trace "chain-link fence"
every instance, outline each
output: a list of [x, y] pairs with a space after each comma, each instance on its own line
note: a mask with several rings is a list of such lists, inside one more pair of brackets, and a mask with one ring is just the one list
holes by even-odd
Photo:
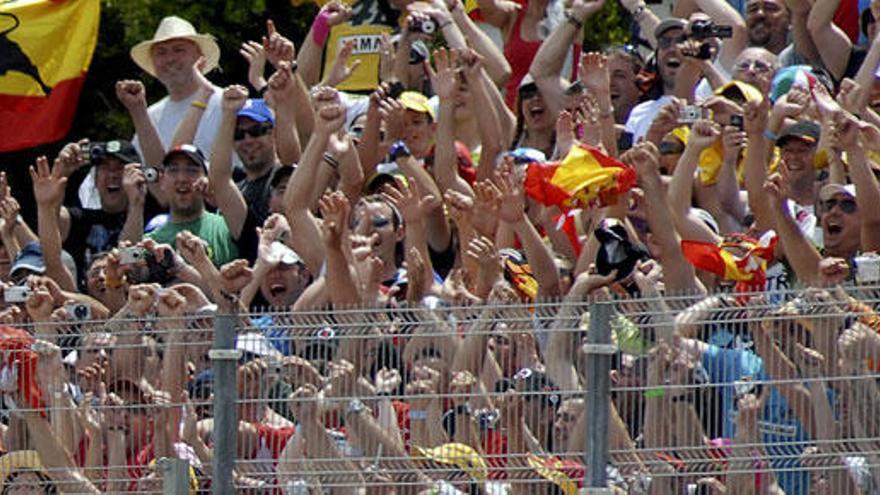
[[448, 307], [427, 302], [419, 307], [217, 316], [214, 305], [182, 317], [68, 322], [30, 327], [0, 327], [0, 389], [3, 393], [0, 470], [3, 493], [164, 493], [576, 493], [584, 487], [605, 487], [612, 493], [765, 493], [810, 494], [880, 493], [880, 341], [877, 291], [832, 289], [772, 294], [578, 302], [482, 307]]

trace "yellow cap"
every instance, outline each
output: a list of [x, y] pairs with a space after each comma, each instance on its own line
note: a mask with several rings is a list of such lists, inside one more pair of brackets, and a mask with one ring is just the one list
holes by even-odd
[[430, 116], [432, 120], [436, 120], [434, 111], [432, 106], [431, 106], [427, 97], [421, 93], [414, 91], [406, 91], [401, 93], [398, 99], [405, 108], [421, 113], [426, 113]]

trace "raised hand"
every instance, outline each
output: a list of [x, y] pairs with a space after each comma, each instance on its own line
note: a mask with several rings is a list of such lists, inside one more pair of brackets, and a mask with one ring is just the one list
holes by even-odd
[[858, 147], [861, 129], [860, 121], [850, 114], [840, 111], [836, 111], [831, 118], [830, 133], [831, 138], [829, 144], [831, 148], [842, 151]]
[[206, 266], [211, 263], [207, 249], [207, 243], [187, 230], [178, 233], [175, 240], [178, 254], [179, 253], [186, 262], [195, 267], [202, 266]]
[[295, 59], [295, 47], [293, 42], [278, 33], [275, 27], [274, 23], [271, 19], [267, 21], [267, 35], [262, 38], [263, 48], [267, 59], [274, 67], [278, 68], [280, 62], [293, 62]]
[[743, 110], [744, 124], [744, 129], [749, 136], [762, 135], [767, 127], [769, 117], [768, 112], [770, 107], [770, 103], [768, 99], [764, 99], [761, 101], [751, 101], [746, 103]]
[[266, 83], [264, 75], [265, 73], [265, 66], [267, 61], [266, 52], [260, 43], [253, 41], [247, 41], [242, 43], [239, 53], [246, 59], [249, 65], [248, 80], [252, 87], [256, 89], [260, 89], [264, 87]]
[[573, 0], [570, 9], [577, 20], [583, 21], [597, 13], [605, 5], [605, 0]]
[[402, 215], [406, 224], [420, 222], [426, 213], [439, 205], [438, 199], [431, 195], [421, 195], [418, 185], [411, 176], [405, 181], [399, 177], [395, 177], [395, 187], [386, 187], [382, 195], [393, 205], [398, 209]]
[[414, 247], [410, 247], [406, 252], [405, 259], [408, 281], [406, 292], [406, 300], [410, 303], [416, 305], [420, 303], [424, 296], [426, 282], [425, 281], [425, 262], [418, 250]]
[[458, 64], [458, 52], [455, 50], [448, 50], [442, 48], [434, 51], [433, 56], [436, 67], [436, 72], [431, 66], [428, 60], [425, 61], [425, 70], [429, 74], [434, 91], [441, 99], [441, 101], [453, 98], [458, 85], [458, 79], [455, 72]]
[[724, 150], [723, 162], [737, 164], [742, 152], [747, 147], [747, 137], [746, 133], [733, 126], [725, 126], [722, 131], [722, 142]]
[[854, 114], [859, 114], [864, 108], [864, 89], [856, 82], [849, 78], [845, 78], [841, 83], [837, 98], [838, 104], [845, 110]]
[[351, 19], [353, 13], [351, 7], [341, 2], [335, 0], [322, 7], [318, 15], [326, 15], [327, 23], [330, 27], [341, 24]]
[[0, 231], [4, 232], [7, 236], [13, 235], [14, 230], [20, 210], [20, 206], [18, 202], [14, 197], [10, 195], [0, 200]]
[[625, 163], [631, 164], [636, 171], [639, 180], [643, 180], [650, 177], [659, 177], [660, 152], [653, 143], [648, 142], [644, 142], [636, 145], [621, 156], [621, 160]]
[[147, 108], [146, 93], [144, 84], [138, 80], [122, 80], [116, 82], [115, 89], [117, 98], [130, 113], [138, 110]]
[[580, 81], [588, 90], [594, 94], [603, 96], [610, 94], [610, 78], [606, 55], [596, 52], [582, 54], [578, 72]]
[[291, 64], [287, 62], [281, 62], [278, 67], [275, 73], [273, 73], [268, 82], [269, 92], [268, 90], [267, 99], [273, 106], [277, 107], [285, 103], [289, 103], [293, 100], [295, 84], [294, 76], [291, 68]]
[[808, 89], [801, 86], [793, 86], [787, 93], [777, 100], [773, 107], [773, 113], [775, 118], [796, 118], [806, 111], [811, 99], [811, 95]]
[[342, 127], [345, 121], [346, 114], [345, 110], [340, 103], [338, 94], [335, 89], [325, 86], [321, 86], [313, 88], [312, 92], [316, 113], [316, 131], [324, 133], [326, 135], [339, 131]]
[[771, 207], [782, 213], [787, 213], [787, 208], [786, 204], [787, 200], [786, 188], [782, 175], [778, 173], [774, 173], [767, 178], [763, 186], [764, 191], [770, 200]]
[[57, 160], [62, 166], [62, 175], [68, 177], [81, 167], [89, 164], [90, 160], [82, 151], [82, 146], [88, 145], [89, 139], [83, 139], [79, 141], [66, 144], [59, 153]]
[[343, 237], [346, 231], [350, 208], [349, 202], [343, 193], [336, 191], [324, 195], [319, 201], [319, 207], [323, 217], [322, 227], [322, 231], [324, 242], [328, 249], [341, 247]]
[[32, 179], [33, 185], [34, 196], [37, 203], [46, 207], [55, 208], [60, 207], [64, 197], [67, 180], [62, 174], [62, 166], [56, 160], [56, 164], [50, 169], [46, 156], [42, 156], [37, 158], [35, 167], [31, 166], [29, 170]]
[[201, 55], [193, 65], [192, 68], [193, 79], [197, 84], [202, 97], [208, 99], [213, 92], [213, 85], [204, 75], [207, 64], [207, 58]]
[[240, 85], [230, 85], [224, 89], [221, 101], [221, 108], [225, 114], [236, 114], [243, 108], [247, 101], [248, 97], [248, 92], [246, 88]]
[[241, 259], [237, 259], [222, 266], [220, 270], [221, 280], [221, 290], [228, 294], [238, 294], [253, 280], [253, 271], [248, 265], [247, 260]]
[[499, 218], [503, 221], [509, 223], [514, 223], [518, 222], [524, 218], [525, 212], [524, 208], [525, 202], [522, 180], [514, 172], [511, 167], [496, 174], [496, 184], [500, 192], [500, 199]]
[[154, 311], [161, 287], [157, 284], [138, 284], [130, 287], [128, 291], [128, 296], [127, 309], [133, 317], [142, 317], [153, 311]]
[[145, 201], [147, 192], [146, 179], [140, 164], [136, 163], [127, 163], [124, 168], [122, 186], [130, 204], [143, 205]]
[[337, 54], [332, 66], [324, 83], [329, 86], [336, 86], [347, 80], [361, 64], [362, 60], [356, 60], [349, 65], [349, 61], [353, 53], [355, 45], [355, 40], [347, 40]]
[[720, 128], [717, 124], [711, 121], [702, 119], [696, 122], [693, 127], [688, 140], [687, 146], [700, 151], [713, 145], [717, 140], [721, 133]]
[[486, 180], [475, 183], [474, 188], [475, 197], [474, 200], [474, 228], [481, 234], [494, 239], [499, 219], [498, 213], [501, 205], [501, 192], [490, 181]]
[[449, 189], [444, 194], [444, 201], [448, 209], [449, 215], [455, 223], [460, 228], [464, 225], [471, 225], [472, 217], [474, 209], [474, 198], [465, 195], [458, 191]]

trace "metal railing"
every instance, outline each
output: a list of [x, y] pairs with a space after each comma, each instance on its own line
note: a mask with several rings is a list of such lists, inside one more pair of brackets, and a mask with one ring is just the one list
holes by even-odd
[[512, 493], [574, 493], [583, 488], [604, 488], [613, 493], [878, 493], [880, 489], [880, 324], [878, 291], [861, 288], [728, 296], [548, 303], [483, 307], [362, 308], [323, 312], [269, 313], [216, 316], [209, 310], [178, 318], [68, 322], [0, 329], [0, 435], [5, 453], [0, 459], [0, 481], [5, 489], [17, 486], [53, 486], [61, 493]]

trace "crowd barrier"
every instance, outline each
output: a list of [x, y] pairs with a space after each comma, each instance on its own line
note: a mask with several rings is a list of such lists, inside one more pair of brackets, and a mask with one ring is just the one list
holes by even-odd
[[185, 317], [72, 321], [0, 327], [0, 426], [3, 440], [0, 473], [3, 491], [39, 486], [37, 493], [482, 493], [491, 494], [572, 493], [601, 488], [604, 493], [763, 493], [812, 494], [880, 493], [880, 345], [877, 289], [833, 289], [759, 294], [459, 307], [427, 301], [420, 307], [217, 315], [213, 305]]

